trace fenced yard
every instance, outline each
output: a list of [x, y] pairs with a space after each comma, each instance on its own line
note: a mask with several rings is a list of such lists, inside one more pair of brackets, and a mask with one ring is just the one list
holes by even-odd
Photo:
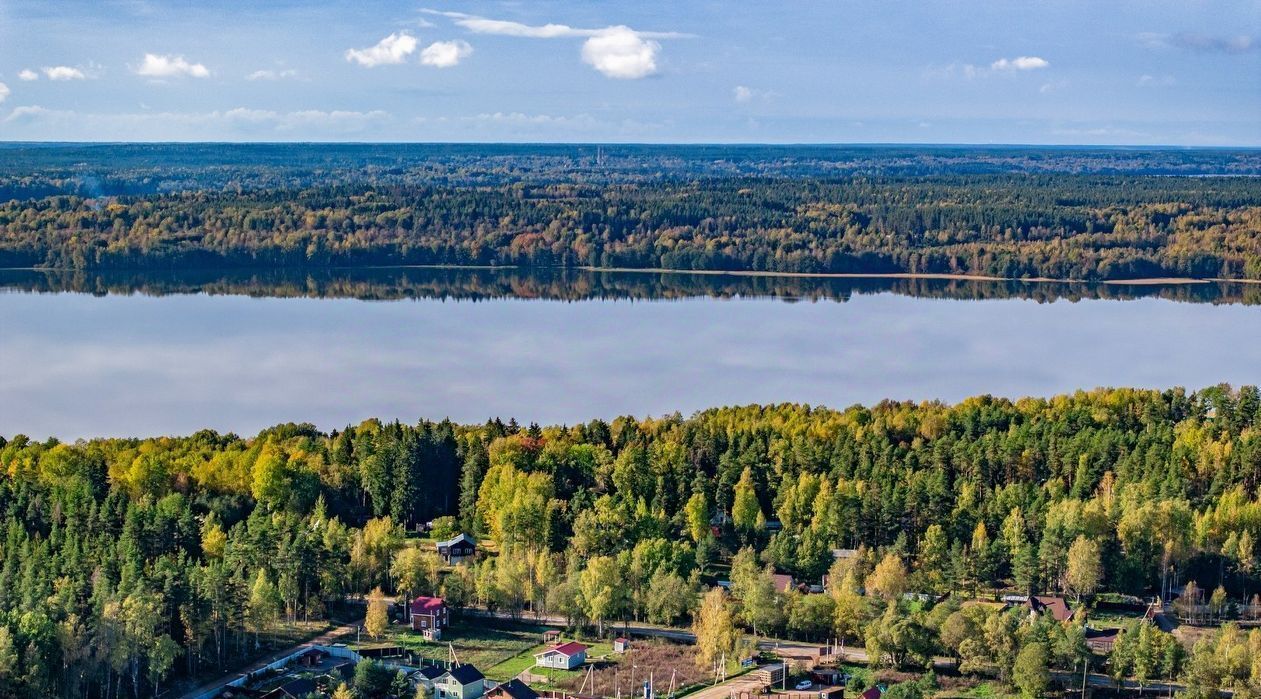
[[429, 659], [444, 661], [449, 660], [452, 649], [460, 663], [472, 664], [494, 679], [507, 679], [514, 675], [500, 677], [488, 671], [542, 645], [541, 640], [544, 627], [518, 624], [503, 624], [484, 619], [461, 619], [453, 622], [449, 628], [444, 630], [442, 641], [426, 641], [419, 632], [406, 631], [399, 633], [395, 640], [400, 645]]

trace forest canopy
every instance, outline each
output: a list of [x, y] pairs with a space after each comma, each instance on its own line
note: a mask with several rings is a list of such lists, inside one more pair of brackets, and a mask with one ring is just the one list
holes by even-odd
[[596, 151], [594, 147], [407, 147], [235, 146], [216, 153], [205, 146], [171, 146], [10, 149], [0, 175], [0, 266], [99, 269], [409, 265], [496, 265], [862, 274], [901, 273], [1096, 280], [1166, 277], [1261, 279], [1261, 158], [1248, 151], [1154, 151], [944, 148], [622, 147]]
[[[215, 666], [273, 617], [317, 616], [329, 603], [379, 587], [400, 592], [439, 591], [454, 605], [474, 604], [517, 612], [526, 605], [598, 621], [634, 615], [674, 620], [688, 610], [662, 601], [719, 560], [732, 560], [732, 571], [761, 564], [812, 582], [836, 566], [834, 548], [857, 550], [870, 596], [988, 589], [1057, 590], [1078, 596], [1104, 591], [1143, 596], [1166, 588], [1173, 577], [1221, 588], [1235, 598], [1259, 591], [1255, 543], [1261, 532], [1261, 395], [1256, 388], [1218, 386], [1197, 392], [1114, 389], [1014, 401], [982, 395], [957, 404], [888, 402], [839, 410], [792, 404], [719, 408], [692, 415], [544, 427], [493, 420], [479, 426], [423, 421], [413, 425], [372, 420], [327, 433], [305, 424], [278, 425], [250, 438], [204, 431], [185, 437], [97, 439], [70, 444], [14, 436], [0, 443], [0, 635], [27, 675], [0, 674], [0, 680], [37, 696], [129, 681], [133, 689], [171, 674]], [[416, 526], [439, 516], [500, 552], [471, 572], [458, 568], [441, 583], [401, 574], [395, 555]], [[611, 576], [626, 583], [623, 595], [598, 608], [581, 604], [584, 584]], [[807, 635], [833, 632], [790, 619], [750, 621]]]

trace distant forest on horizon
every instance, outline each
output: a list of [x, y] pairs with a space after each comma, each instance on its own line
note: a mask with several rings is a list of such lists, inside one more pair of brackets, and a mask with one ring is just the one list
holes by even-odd
[[1261, 279], [1261, 151], [1248, 149], [1167, 149], [949, 146], [816, 146], [49, 144], [0, 144], [0, 267], [95, 269], [315, 268], [335, 266], [442, 265], [573, 267], [870, 274], [913, 273], [1099, 281], [1167, 277]]

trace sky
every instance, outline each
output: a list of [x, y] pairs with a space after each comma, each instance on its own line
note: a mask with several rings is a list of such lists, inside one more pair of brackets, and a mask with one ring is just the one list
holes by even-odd
[[0, 141], [253, 141], [785, 143], [983, 143], [1261, 146], [1261, 0], [854, 0], [765, 2], [661, 1], [316, 1], [0, 0]]

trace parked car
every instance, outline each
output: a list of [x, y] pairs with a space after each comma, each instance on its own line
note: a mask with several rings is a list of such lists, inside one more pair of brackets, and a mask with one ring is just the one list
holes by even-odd
[[795, 689], [800, 690], [809, 690], [813, 685], [813, 681], [806, 679], [802, 680], [795, 685]]

